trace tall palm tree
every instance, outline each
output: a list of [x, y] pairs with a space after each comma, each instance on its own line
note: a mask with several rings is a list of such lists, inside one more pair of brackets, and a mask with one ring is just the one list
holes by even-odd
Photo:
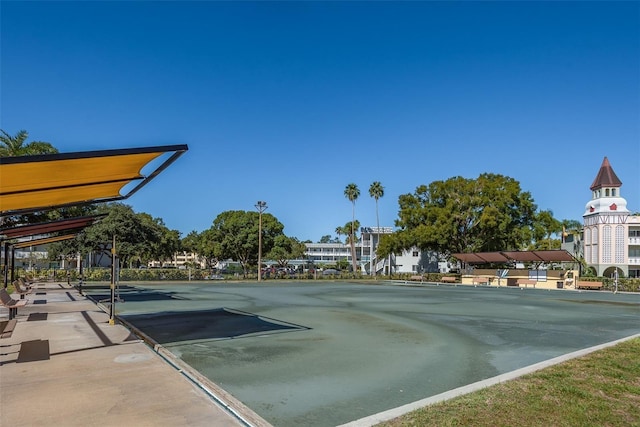
[[34, 141], [25, 143], [28, 137], [28, 132], [25, 130], [18, 131], [14, 137], [4, 130], [0, 130], [0, 157], [5, 157], [29, 155], [48, 154], [58, 153], [58, 150], [49, 143], [40, 141]]
[[[376, 223], [377, 227], [376, 232], [376, 247], [379, 242], [379, 219], [378, 202], [379, 198], [384, 197], [384, 188], [379, 181], [375, 181], [370, 185], [369, 192], [370, 196], [374, 198], [376, 203]], [[374, 277], [376, 274], [376, 270], [375, 266], [372, 266], [373, 273]], [[371, 249], [375, 251], [375, 247]]]
[[360, 191], [355, 183], [351, 183], [346, 186], [344, 193], [345, 197], [352, 203], [352, 211], [351, 234], [351, 244], [352, 266], [354, 274], [356, 273], [357, 269], [357, 264], [355, 248], [355, 232], [354, 228], [355, 220], [355, 203], [360, 194]]

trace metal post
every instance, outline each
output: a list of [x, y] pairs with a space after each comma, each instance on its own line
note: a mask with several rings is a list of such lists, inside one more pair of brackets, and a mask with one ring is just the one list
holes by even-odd
[[4, 280], [3, 287], [6, 289], [8, 286], [8, 277], [9, 269], [8, 271], [9, 263], [9, 242], [4, 242], [4, 254], [3, 263], [4, 261], [3, 268], [3, 282]]
[[116, 248], [116, 238], [114, 233], [111, 250], [112, 256], [112, 269], [111, 273], [110, 296], [110, 311], [109, 324], [114, 326], [115, 322], [115, 294], [116, 272], [116, 265], [117, 261]]
[[255, 206], [259, 213], [259, 237], [258, 260], [258, 281], [261, 281], [261, 272], [262, 250], [262, 214], [267, 208], [266, 202], [262, 201], [258, 201]]
[[15, 248], [13, 245], [11, 248], [11, 262], [10, 277], [10, 281], [12, 284], [15, 279]]
[[82, 288], [84, 280], [83, 261], [81, 257], [79, 257], [79, 280], [78, 289], [79, 293], [82, 293]]

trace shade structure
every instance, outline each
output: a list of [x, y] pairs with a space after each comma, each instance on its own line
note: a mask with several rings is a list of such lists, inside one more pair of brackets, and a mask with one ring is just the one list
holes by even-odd
[[[146, 184], [188, 149], [187, 145], [172, 145], [140, 148], [80, 152], [30, 156], [6, 157], [0, 158], [0, 215], [5, 216], [63, 207], [90, 203], [114, 201], [128, 198]], [[167, 156], [149, 175], [142, 175], [142, 170], [163, 155]], [[124, 187], [133, 183], [134, 187], [123, 194]]]
[[536, 250], [532, 251], [506, 251], [501, 253], [513, 260], [524, 262], [560, 262], [564, 261], [569, 262], [575, 261], [573, 256], [565, 250]]
[[47, 244], [61, 241], [73, 239], [77, 234], [73, 233], [74, 234], [68, 234], [49, 237], [24, 241], [12, 245], [13, 249], [17, 249]]
[[48, 234], [58, 232], [82, 229], [93, 224], [107, 215], [105, 214], [100, 214], [98, 215], [84, 216], [33, 224], [18, 226], [4, 229], [0, 229], [0, 239], [4, 240], [32, 236]]
[[467, 253], [457, 253], [452, 255], [457, 259], [468, 264], [497, 263], [502, 263], [515, 261], [518, 262], [573, 262], [577, 260], [566, 250], [536, 250], [534, 251], [511, 251], [489, 252]]
[[453, 256], [462, 261], [466, 263], [496, 263], [507, 262], [510, 260], [499, 252], [480, 252], [478, 253], [467, 253], [453, 254]]
[[[107, 214], [94, 215], [70, 218], [59, 220], [25, 225], [2, 229], [0, 229], [0, 241], [3, 242], [4, 252], [3, 258], [5, 265], [9, 265], [9, 251], [12, 247], [11, 263], [11, 275], [13, 281], [13, 250], [31, 246], [56, 242], [70, 239], [76, 236], [78, 232], [106, 216]], [[13, 243], [10, 243], [12, 239], [31, 237], [32, 236], [42, 236], [42, 238]], [[8, 271], [6, 268], [3, 279], [5, 288], [8, 282]], [[51, 235], [59, 232], [65, 232], [65, 235]]]

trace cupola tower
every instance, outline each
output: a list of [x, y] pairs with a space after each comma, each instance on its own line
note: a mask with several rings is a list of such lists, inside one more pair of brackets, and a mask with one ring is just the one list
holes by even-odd
[[584, 222], [584, 252], [586, 263], [595, 268], [597, 276], [610, 276], [617, 267], [626, 277], [627, 273], [627, 241], [628, 229], [627, 220], [630, 214], [626, 200], [619, 195], [622, 183], [613, 170], [606, 156], [590, 188], [592, 193], [591, 200], [586, 204], [583, 216]]

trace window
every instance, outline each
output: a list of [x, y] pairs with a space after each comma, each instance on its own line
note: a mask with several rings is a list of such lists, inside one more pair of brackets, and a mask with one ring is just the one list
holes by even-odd
[[529, 270], [528, 272], [528, 276], [530, 280], [541, 281], [546, 282], [547, 280], [547, 271], [545, 270]]
[[619, 264], [624, 263], [624, 226], [618, 225], [615, 230], [615, 256], [614, 254], [615, 263]]
[[612, 263], [612, 253], [611, 249], [612, 239], [612, 233], [611, 226], [606, 225], [603, 229], [602, 246], [603, 246], [602, 253], [602, 263]]
[[417, 257], [419, 256], [419, 252], [417, 251], [413, 251], [412, 255], [413, 257]]

